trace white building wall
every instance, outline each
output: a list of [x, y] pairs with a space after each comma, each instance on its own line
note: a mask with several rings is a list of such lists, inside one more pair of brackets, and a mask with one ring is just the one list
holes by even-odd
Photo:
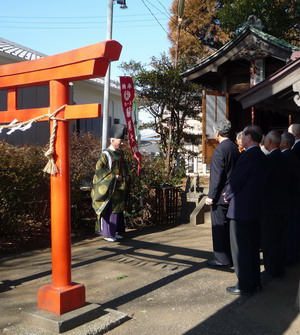
[[[103, 114], [104, 92], [104, 85], [90, 81], [86, 81], [82, 82], [73, 82], [74, 87], [73, 92], [73, 100], [75, 104], [100, 103], [102, 112]], [[125, 119], [122, 107], [121, 96], [120, 89], [112, 88], [111, 87], [110, 93], [109, 116], [115, 119], [119, 119], [121, 124], [125, 124]]]

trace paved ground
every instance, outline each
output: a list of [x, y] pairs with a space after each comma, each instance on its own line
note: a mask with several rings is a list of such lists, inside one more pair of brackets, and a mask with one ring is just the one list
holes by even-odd
[[[125, 239], [120, 243], [109, 243], [100, 238], [94, 238], [74, 243], [72, 249], [73, 261], [72, 280], [85, 285], [87, 293], [87, 302], [101, 304], [103, 308], [109, 308], [123, 312], [129, 315], [131, 319], [110, 331], [108, 335], [208, 335], [212, 334], [269, 335], [285, 334], [292, 335], [300, 334], [300, 315], [295, 305], [299, 281], [300, 265], [288, 268], [284, 279], [265, 284], [261, 292], [249, 297], [238, 297], [226, 294], [225, 287], [235, 284], [236, 278], [232, 269], [214, 269], [206, 267], [206, 260], [212, 257], [210, 224], [195, 226], [188, 224], [163, 229], [139, 231], [130, 231]], [[50, 250], [29, 252], [0, 259], [0, 280], [4, 283], [0, 297], [0, 330], [21, 323], [21, 312], [36, 306], [38, 288], [51, 282]]]

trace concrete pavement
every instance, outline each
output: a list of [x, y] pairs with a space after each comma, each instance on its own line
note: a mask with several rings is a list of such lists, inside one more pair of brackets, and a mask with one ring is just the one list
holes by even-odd
[[[109, 335], [207, 335], [214, 334], [271, 335], [282, 334], [293, 335], [300, 334], [300, 314], [295, 305], [299, 281], [300, 265], [288, 268], [285, 278], [265, 284], [261, 292], [249, 297], [232, 296], [225, 292], [226, 287], [235, 284], [236, 278], [233, 269], [225, 268], [216, 269], [207, 267], [206, 260], [212, 258], [211, 229], [209, 223], [196, 226], [190, 224], [137, 231], [129, 231], [125, 239], [117, 243], [106, 242], [101, 237], [89, 238], [72, 244], [72, 281], [86, 285], [86, 302], [102, 305], [102, 309], [109, 309], [127, 314], [129, 319], [108, 332]], [[23, 328], [22, 313], [35, 308], [37, 303], [37, 292], [39, 287], [51, 283], [51, 265], [50, 250], [46, 249], [0, 258], [0, 281], [2, 281], [0, 313], [0, 329], [5, 332], [14, 328], [15, 335], [28, 334]], [[64, 334], [88, 334], [74, 330]]]

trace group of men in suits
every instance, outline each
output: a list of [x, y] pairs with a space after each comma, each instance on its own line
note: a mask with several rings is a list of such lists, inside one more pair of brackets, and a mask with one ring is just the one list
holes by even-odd
[[[219, 144], [212, 157], [209, 193], [205, 203], [211, 206], [212, 231], [214, 255], [214, 259], [208, 261], [208, 266], [224, 266], [233, 265], [238, 280], [235, 286], [226, 287], [227, 292], [235, 295], [252, 294], [261, 288], [261, 279], [268, 280], [284, 275], [286, 263], [295, 263], [299, 254], [300, 226], [299, 211], [300, 191], [300, 125], [290, 125], [289, 132], [281, 134], [273, 129], [265, 137], [264, 145], [268, 152], [267, 156], [262, 152], [260, 145], [263, 135], [261, 129], [257, 126], [248, 126], [242, 132], [242, 145], [245, 150], [240, 154], [235, 144], [230, 139], [231, 123], [227, 120], [223, 120], [216, 123], [214, 131]], [[260, 251], [263, 251], [263, 260], [265, 271], [260, 274]], [[296, 154], [299, 146], [299, 159]]]

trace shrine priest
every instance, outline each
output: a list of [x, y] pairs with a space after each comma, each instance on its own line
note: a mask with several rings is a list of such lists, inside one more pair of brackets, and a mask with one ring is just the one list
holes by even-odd
[[126, 127], [120, 124], [116, 124], [109, 129], [110, 146], [102, 152], [98, 161], [97, 162], [95, 172], [93, 179], [93, 185], [91, 193], [93, 210], [94, 209], [97, 216], [97, 220], [95, 228], [95, 233], [104, 237], [105, 240], [111, 242], [115, 242], [122, 238], [125, 231], [124, 217], [123, 213], [126, 208], [127, 193], [129, 192], [129, 178], [128, 167], [124, 155], [123, 149], [126, 132]]

